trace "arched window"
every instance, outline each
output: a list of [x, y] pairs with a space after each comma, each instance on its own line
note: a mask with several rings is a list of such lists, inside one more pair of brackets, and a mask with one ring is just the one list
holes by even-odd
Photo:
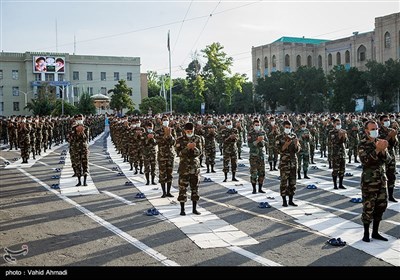
[[318, 57], [318, 68], [322, 68], [322, 57], [320, 54]]
[[341, 65], [341, 56], [340, 52], [337, 52], [336, 57], [336, 63], [337, 65]]
[[276, 66], [276, 57], [274, 54], [272, 57], [272, 67], [275, 68]]
[[308, 67], [312, 67], [312, 58], [310, 54], [307, 58], [307, 65]]
[[264, 68], [268, 68], [268, 57], [265, 57], [264, 60]]
[[332, 66], [332, 54], [328, 54], [328, 65], [331, 66]]
[[357, 60], [360, 61], [365, 61], [366, 59], [366, 49], [364, 45], [362, 45], [358, 48], [357, 53]]
[[258, 70], [262, 69], [260, 67], [260, 60], [258, 57], [257, 62], [257, 70]]
[[299, 55], [297, 55], [296, 60], [296, 66], [298, 69], [301, 65], [301, 56]]
[[345, 63], [348, 64], [350, 63], [350, 52], [347, 50], [345, 53]]
[[290, 67], [290, 57], [287, 53], [285, 56], [285, 67]]
[[385, 48], [390, 48], [391, 46], [391, 37], [389, 32], [386, 32], [384, 36], [384, 44]]

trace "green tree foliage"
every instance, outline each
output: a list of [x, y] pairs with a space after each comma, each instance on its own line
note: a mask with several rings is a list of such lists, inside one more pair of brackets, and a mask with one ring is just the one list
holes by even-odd
[[160, 77], [158, 76], [156, 71], [148, 71], [147, 74], [148, 92], [148, 97], [154, 97], [159, 95], [160, 93], [161, 85], [160, 81]]
[[78, 112], [85, 115], [96, 114], [96, 108], [93, 100], [88, 92], [86, 92], [81, 95], [77, 108]]
[[120, 80], [119, 79], [118, 84], [115, 85], [114, 89], [109, 90], [108, 93], [112, 93], [110, 104], [110, 107], [114, 110], [121, 114], [122, 114], [122, 110], [127, 108], [133, 112], [135, 104], [133, 102], [131, 98], [132, 94], [132, 88], [128, 87], [125, 80]]
[[[75, 115], [78, 113], [78, 109], [73, 105], [67, 102], [64, 102], [64, 115], [71, 115], [69, 116]], [[61, 116], [62, 114], [62, 101], [63, 100], [59, 99], [55, 102], [55, 106], [52, 112], [51, 111], [51, 115], [56, 116]]]
[[30, 102], [28, 102], [26, 107], [25, 108], [32, 112], [33, 115], [37, 115], [41, 116], [50, 115], [54, 108], [54, 101], [53, 103], [48, 99], [34, 99]]
[[155, 114], [161, 113], [165, 111], [165, 100], [163, 97], [159, 96], [155, 96], [155, 97], [144, 98], [139, 106], [140, 108], [141, 113], [146, 114], [148, 113], [150, 108], [151, 108], [152, 113]]

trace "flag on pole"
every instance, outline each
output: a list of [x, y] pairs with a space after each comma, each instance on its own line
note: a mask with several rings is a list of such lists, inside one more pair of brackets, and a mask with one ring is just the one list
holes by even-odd
[[168, 51], [170, 51], [170, 31], [168, 31], [168, 35], [167, 44]]

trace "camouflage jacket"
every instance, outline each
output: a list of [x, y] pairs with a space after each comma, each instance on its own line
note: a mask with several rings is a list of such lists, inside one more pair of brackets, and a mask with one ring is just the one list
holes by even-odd
[[221, 140], [223, 143], [224, 150], [236, 151], [237, 149], [236, 142], [238, 141], [239, 137], [238, 130], [235, 128], [230, 129], [226, 128], [225, 129], [221, 131]]
[[301, 154], [309, 154], [310, 152], [310, 141], [312, 141], [312, 137], [310, 131], [306, 128], [305, 130], [301, 130], [301, 128], [296, 131], [296, 136], [298, 137], [301, 149], [299, 152]]
[[385, 154], [379, 153], [377, 154], [375, 150], [376, 149], [375, 144], [377, 140], [372, 141], [367, 138], [363, 138], [360, 142], [358, 146], [358, 153], [363, 167], [363, 171], [361, 177], [361, 182], [369, 184], [376, 182], [383, 182], [387, 180], [386, 176], [385, 163], [390, 162], [391, 158], [388, 152], [384, 153]]
[[[175, 145], [178, 156], [180, 157], [179, 168], [178, 170], [179, 174], [195, 174], [199, 173], [200, 168], [200, 164], [199, 157], [201, 154], [202, 149], [201, 144], [201, 139], [199, 135], [194, 135], [190, 138], [184, 135], [177, 139]], [[195, 143], [196, 145], [193, 149], [189, 149], [187, 146], [188, 143]]]
[[[276, 141], [276, 145], [278, 149], [278, 151], [281, 156], [280, 160], [282, 165], [286, 162], [293, 161], [297, 161], [297, 156], [296, 154], [300, 151], [301, 147], [299, 142], [297, 146], [296, 146], [294, 142], [294, 140], [298, 138], [297, 137], [294, 133], [290, 133], [288, 134], [282, 133], [277, 137]], [[285, 145], [286, 140], [288, 140], [291, 139], [291, 144], [289, 144], [288, 148], [284, 150], [283, 149], [284, 143]]]
[[[256, 130], [252, 129], [248, 132], [247, 140], [250, 151], [249, 150], [250, 157], [255, 156], [259, 157], [264, 160], [264, 153], [265, 155], [264, 146], [265, 148], [268, 142], [268, 138], [266, 138], [265, 131], [260, 129], [259, 131], [254, 131]], [[256, 141], [259, 136], [263, 136], [264, 140], [257, 142]]]
[[[329, 131], [328, 142], [328, 144], [332, 150], [332, 155], [335, 157], [341, 158], [345, 158], [346, 156], [346, 149], [345, 145], [348, 140], [347, 133], [346, 133], [344, 137], [340, 138], [339, 135], [339, 130], [335, 128]], [[346, 131], [341, 129], [340, 131], [344, 132]]]
[[395, 129], [389, 128], [387, 128], [382, 126], [379, 130], [379, 138], [387, 140], [389, 145], [388, 146], [388, 150], [391, 155], [394, 155], [394, 147], [398, 142], [398, 140], [397, 135], [389, 139], [387, 139], [390, 132], [394, 130]]
[[174, 159], [175, 155], [175, 148], [174, 150], [175, 142], [175, 131], [172, 127], [169, 135], [167, 136], [164, 131], [164, 128], [161, 127], [160, 129], [156, 130], [155, 135], [156, 141], [158, 145], [158, 160], [167, 160]]
[[78, 134], [76, 130], [76, 128], [79, 126], [75, 124], [72, 128], [70, 134], [69, 132], [69, 137], [70, 149], [76, 151], [87, 151], [89, 148], [88, 141], [89, 143], [89, 127], [85, 126], [84, 125], [84, 130], [82, 134]]

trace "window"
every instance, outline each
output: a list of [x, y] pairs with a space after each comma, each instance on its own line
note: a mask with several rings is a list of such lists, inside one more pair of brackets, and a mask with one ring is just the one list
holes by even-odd
[[257, 71], [260, 71], [261, 67], [260, 64], [260, 60], [258, 57], [257, 62]]
[[20, 110], [19, 107], [19, 102], [13, 102], [13, 110], [15, 111], [19, 111]]
[[384, 40], [385, 48], [390, 48], [391, 46], [391, 37], [389, 32], [386, 32], [384, 36]]
[[101, 72], [101, 81], [106, 81], [106, 72]]
[[34, 75], [34, 80], [37, 81], [41, 81], [41, 74], [37, 74], [39, 73], [35, 74]]
[[275, 68], [276, 66], [276, 57], [274, 54], [272, 57], [272, 67]]
[[73, 74], [73, 80], [79, 80], [79, 72], [78, 71], [74, 71]]
[[93, 87], [89, 87], [88, 86], [87, 91], [91, 97], [93, 94]]
[[365, 46], [362, 45], [358, 48], [357, 53], [357, 57], [358, 61], [360, 61], [361, 62], [366, 60], [366, 50]]
[[337, 65], [341, 65], [341, 56], [340, 52], [337, 52], [336, 57], [336, 63]]
[[106, 95], [107, 93], [107, 88], [105, 87], [101, 87], [101, 94]]
[[127, 81], [132, 81], [132, 74], [133, 73], [129, 72], [127, 74]]
[[287, 53], [285, 56], [285, 67], [290, 67], [290, 57]]
[[93, 73], [91, 72], [87, 72], [87, 80], [89, 81], [93, 80]]
[[19, 79], [19, 75], [18, 70], [12, 70], [12, 79], [14, 80], [18, 80]]
[[322, 57], [320, 54], [318, 57], [318, 68], [322, 68]]
[[58, 81], [64, 81], [64, 74], [58, 74]]
[[328, 54], [328, 66], [332, 66], [332, 54]]
[[13, 96], [19, 96], [19, 87], [12, 87], [12, 92]]
[[267, 70], [268, 66], [268, 57], [265, 57], [264, 60], [264, 68], [266, 68]]
[[347, 50], [345, 53], [345, 63], [348, 64], [350, 63], [350, 52]]
[[3, 78], [3, 70], [0, 70], [0, 80], [4, 79]]
[[119, 72], [114, 72], [114, 81], [118, 81], [119, 79]]
[[74, 97], [78, 97], [79, 95], [79, 88], [77, 87], [73, 87], [73, 91]]
[[312, 67], [312, 58], [310, 54], [307, 58], [307, 65], [308, 67]]
[[47, 74], [46, 72], [45, 77], [45, 81], [54, 81], [54, 74]]
[[301, 65], [301, 56], [299, 55], [297, 55], [296, 60], [296, 66], [298, 69]]

